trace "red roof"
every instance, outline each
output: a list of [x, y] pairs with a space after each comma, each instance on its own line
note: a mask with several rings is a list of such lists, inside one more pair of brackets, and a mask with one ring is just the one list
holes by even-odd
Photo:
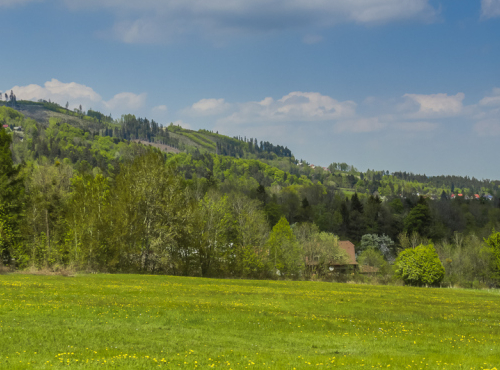
[[6, 128], [10, 127], [6, 124], [5, 124], [1, 127]]
[[350, 259], [349, 263], [347, 264], [356, 265], [357, 265], [355, 254], [355, 249], [354, 244], [349, 241], [339, 241], [339, 247], [345, 250], [347, 253]]
[[[349, 258], [349, 261], [346, 265], [335, 262], [333, 264], [331, 261], [331, 265], [337, 266], [354, 265], [359, 265], [356, 261], [355, 252], [355, 246], [349, 241], [339, 241], [339, 247], [346, 251]], [[306, 255], [306, 264], [312, 266], [318, 265], [318, 261], [309, 261], [308, 257]]]

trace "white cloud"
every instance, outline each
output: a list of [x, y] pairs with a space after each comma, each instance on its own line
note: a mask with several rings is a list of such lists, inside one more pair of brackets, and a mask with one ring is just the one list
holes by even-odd
[[115, 14], [116, 18], [112, 31], [115, 36], [124, 42], [133, 43], [158, 43], [171, 41], [184, 35], [195, 34], [207, 37], [245, 33], [257, 34], [292, 29], [303, 30], [309, 27], [318, 28], [328, 28], [340, 23], [374, 24], [405, 20], [433, 21], [437, 18], [437, 10], [429, 4], [429, 0], [296, 0], [290, 1], [276, 0], [146, 0], [139, 2], [135, 0], [63, 0], [73, 10], [90, 9], [88, 10], [105, 9]]
[[166, 113], [168, 110], [167, 106], [165, 105], [161, 105], [153, 107], [153, 109], [154, 111]]
[[37, 100], [41, 99], [46, 100], [50, 100], [58, 103], [61, 105], [65, 105], [68, 101], [71, 107], [75, 107], [81, 104], [87, 107], [102, 101], [102, 97], [91, 88], [87, 86], [73, 82], [69, 83], [65, 83], [61, 82], [56, 79], [52, 79], [51, 81], [47, 81], [43, 86], [32, 84], [25, 86], [15, 86], [8, 90], [13, 90], [18, 100]]
[[[191, 112], [194, 107], [201, 112], [214, 110], [220, 105], [227, 105], [225, 111], [220, 111], [215, 117], [216, 127], [224, 128], [239, 126], [238, 130], [267, 129], [273, 133], [277, 127], [285, 127], [294, 132], [305, 127], [309, 130], [332, 130], [336, 133], [356, 133], [391, 132], [408, 137], [433, 133], [445, 127], [453, 132], [455, 126], [469, 126], [477, 135], [496, 134], [498, 130], [500, 113], [500, 88], [496, 88], [476, 104], [464, 105], [465, 93], [450, 95], [445, 93], [429, 94], [406, 94], [396, 99], [382, 99], [375, 97], [369, 97], [362, 101], [359, 106], [353, 101], [340, 101], [317, 92], [292, 92], [278, 99], [267, 97], [262, 100], [228, 104], [224, 99], [203, 99], [191, 106], [187, 112]], [[314, 122], [314, 127], [306, 125]]]
[[135, 111], [143, 107], [145, 103], [147, 95], [148, 94], [144, 93], [138, 95], [133, 93], [128, 92], [124, 92], [115, 95], [111, 100], [103, 102], [104, 106], [113, 111], [117, 111], [126, 112]]
[[216, 99], [210, 98], [212, 99], [202, 99], [195, 103], [190, 107], [184, 110], [184, 113], [195, 116], [203, 116], [218, 115], [226, 111], [230, 108], [230, 104], [226, 103], [224, 99]]
[[463, 108], [462, 103], [465, 96], [462, 92], [455, 95], [447, 96], [449, 95], [441, 93], [439, 94], [422, 95], [420, 94], [405, 94], [404, 97], [407, 98], [418, 106], [418, 111], [411, 114], [414, 118], [433, 117], [439, 117], [454, 116], [460, 114]]
[[257, 102], [249, 102], [237, 104], [235, 112], [221, 121], [234, 123], [257, 122], [300, 122], [325, 121], [351, 117], [355, 114], [356, 103], [349, 101], [340, 102], [328, 96], [322, 95], [316, 92], [292, 92], [278, 100], [269, 97]]
[[500, 0], [482, 0], [481, 2], [482, 18], [487, 19], [489, 18], [500, 17]]
[[31, 100], [35, 101], [40, 99], [53, 101], [63, 106], [68, 102], [70, 107], [73, 108], [82, 105], [84, 109], [92, 108], [97, 109], [111, 110], [113, 114], [119, 114], [132, 112], [143, 107], [145, 103], [147, 95], [144, 93], [139, 95], [128, 92], [124, 92], [117, 94], [107, 102], [96, 92], [90, 87], [75, 82], [65, 83], [53, 78], [51, 81], [47, 81], [43, 86], [32, 84], [25, 86], [15, 86], [6, 91], [13, 90], [18, 100]]
[[494, 88], [491, 96], [484, 97], [479, 103], [482, 106], [500, 106], [500, 88]]

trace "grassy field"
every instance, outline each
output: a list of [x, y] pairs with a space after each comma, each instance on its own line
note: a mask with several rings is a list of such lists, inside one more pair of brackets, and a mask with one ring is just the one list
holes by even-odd
[[75, 277], [22, 275], [0, 275], [0, 369], [48, 369], [68, 367], [132, 369], [163, 368], [284, 369], [330, 368], [455, 369], [492, 369], [500, 365], [500, 295], [494, 291], [478, 291], [304, 282], [254, 281], [130, 275], [83, 275]]

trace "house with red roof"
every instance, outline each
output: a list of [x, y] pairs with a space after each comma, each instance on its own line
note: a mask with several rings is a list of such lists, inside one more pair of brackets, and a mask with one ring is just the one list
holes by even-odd
[[[353, 243], [349, 241], [339, 241], [339, 248], [343, 249], [347, 253], [348, 257], [348, 262], [345, 264], [341, 264], [337, 262], [333, 261], [329, 262], [328, 264], [330, 271], [340, 272], [344, 272], [351, 271], [358, 268], [358, 264], [356, 261], [355, 247]], [[307, 266], [316, 266], [320, 263], [316, 260], [310, 261], [307, 256], [305, 261]]]

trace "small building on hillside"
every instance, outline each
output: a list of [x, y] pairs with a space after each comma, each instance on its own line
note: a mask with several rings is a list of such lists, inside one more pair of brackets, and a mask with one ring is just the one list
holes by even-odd
[[[337, 262], [331, 261], [327, 264], [331, 272], [347, 272], [356, 270], [358, 268], [358, 264], [356, 261], [355, 248], [354, 244], [349, 241], [339, 241], [339, 248], [343, 249], [347, 254], [349, 258], [348, 263], [344, 264], [341, 264]], [[309, 260], [307, 256], [305, 261], [307, 266], [318, 266], [319, 263], [318, 260]]]
[[349, 264], [353, 265], [357, 265], [356, 259], [355, 248], [354, 244], [352, 242], [348, 241], [339, 241], [339, 247], [343, 249], [348, 255], [350, 260], [349, 263]]
[[331, 266], [334, 270], [339, 271], [349, 271], [354, 270], [358, 268], [358, 263], [356, 262], [356, 258], [355, 247], [353, 243], [349, 241], [339, 241], [339, 247], [344, 250], [347, 254], [349, 258], [349, 260], [347, 264], [332, 263]]

